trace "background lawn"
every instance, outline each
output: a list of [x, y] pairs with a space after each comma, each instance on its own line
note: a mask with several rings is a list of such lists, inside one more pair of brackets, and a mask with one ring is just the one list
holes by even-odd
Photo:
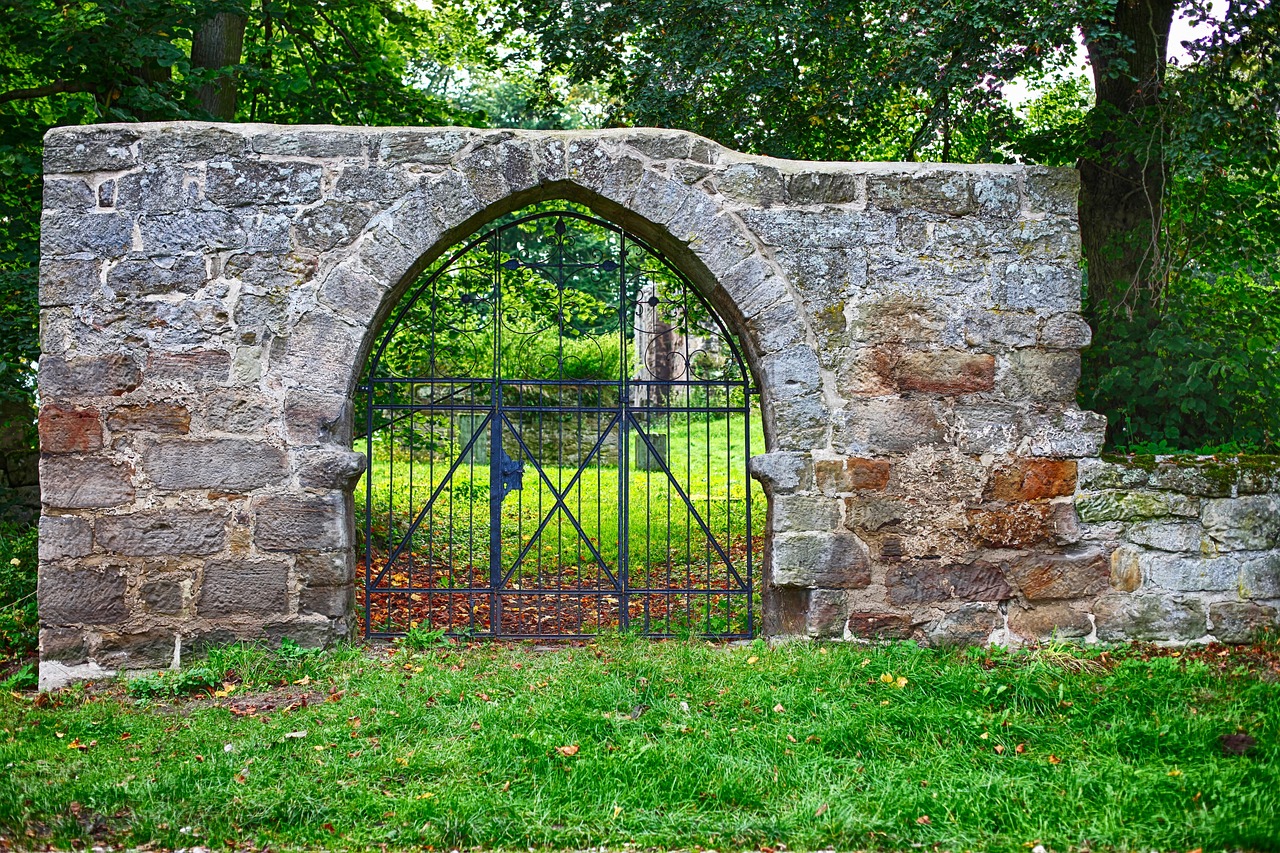
[[[0, 700], [0, 834], [23, 845], [140, 844], [173, 847], [245, 845], [337, 849], [636, 845], [670, 848], [904, 848], [912, 845], [951, 850], [1023, 851], [1038, 842], [1053, 850], [1280, 850], [1280, 673], [1274, 644], [1244, 651], [1056, 650], [1014, 653], [920, 649], [912, 644], [736, 646], [616, 639], [541, 652], [525, 644], [430, 648], [440, 638], [419, 631], [409, 639], [423, 651], [347, 648], [331, 653], [219, 649], [197, 669], [40, 697], [5, 694]], [[1244, 756], [1225, 753], [1220, 737], [1243, 733], [1257, 742]]]

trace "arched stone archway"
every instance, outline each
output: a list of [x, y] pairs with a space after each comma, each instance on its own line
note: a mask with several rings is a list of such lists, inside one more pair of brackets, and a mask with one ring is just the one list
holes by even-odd
[[1088, 587], [1105, 558], [1072, 540], [1075, 458], [1093, 455], [1101, 439], [1101, 419], [1074, 407], [1079, 352], [1089, 335], [1080, 317], [1074, 172], [1030, 167], [789, 162], [739, 155], [691, 134], [646, 129], [579, 133], [429, 129], [294, 128], [251, 125], [142, 124], [57, 129], [47, 139], [41, 278], [42, 525], [40, 586], [42, 678], [46, 685], [123, 668], [167, 664], [185, 649], [238, 637], [323, 643], [351, 631], [351, 486], [363, 467], [351, 448], [351, 392], [379, 324], [417, 273], [455, 242], [501, 214], [543, 198], [575, 201], [640, 235], [679, 265], [741, 337], [761, 388], [768, 449], [753, 465], [770, 499], [764, 626], [769, 634], [909, 636], [981, 641], [1004, 625], [998, 603], [1016, 597], [1017, 564], [1050, 562]]

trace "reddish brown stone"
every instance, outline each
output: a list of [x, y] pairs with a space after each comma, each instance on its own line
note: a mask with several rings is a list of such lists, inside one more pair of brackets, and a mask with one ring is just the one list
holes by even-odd
[[41, 408], [39, 416], [40, 449], [46, 453], [86, 452], [100, 449], [103, 445], [102, 429], [97, 409], [65, 407], [50, 404]]
[[868, 612], [851, 613], [848, 619], [848, 630], [854, 637], [863, 638], [904, 639], [911, 635], [912, 624], [909, 617], [897, 614]]
[[143, 431], [161, 434], [188, 434], [190, 425], [190, 413], [184, 406], [160, 403], [121, 406], [108, 414], [107, 425], [113, 431]]
[[952, 350], [932, 352], [911, 352], [903, 354], [893, 368], [894, 379], [901, 390], [953, 394], [990, 390], [994, 387], [995, 371], [995, 356]]
[[1046, 503], [1021, 503], [1006, 507], [968, 509], [966, 513], [970, 532], [976, 542], [986, 547], [1003, 548], [1023, 548], [1051, 541], [1055, 533], [1052, 505]]
[[890, 465], [887, 461], [851, 457], [842, 459], [828, 460], [816, 460], [814, 464], [815, 476], [818, 488], [825, 493], [838, 493], [865, 490], [881, 490], [888, 484]]
[[1014, 592], [1006, 581], [1001, 566], [982, 561], [966, 564], [940, 565], [940, 561], [920, 560], [893, 566], [886, 574], [889, 601], [895, 605], [927, 604], [952, 599], [971, 601], [997, 601], [1010, 598]]
[[1011, 563], [1008, 572], [1026, 599], [1031, 600], [1076, 599], [1098, 594], [1109, 587], [1111, 576], [1111, 562], [1106, 551], [1100, 548], [1090, 548], [1078, 552], [1065, 554], [1032, 554]]
[[1009, 501], [1028, 501], [1074, 494], [1076, 486], [1077, 464], [1074, 460], [1027, 459], [997, 468], [987, 489], [993, 499]]

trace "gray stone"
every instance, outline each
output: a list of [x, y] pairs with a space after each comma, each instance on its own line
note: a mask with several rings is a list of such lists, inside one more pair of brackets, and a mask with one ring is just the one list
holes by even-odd
[[288, 564], [279, 560], [259, 560], [244, 558], [209, 560], [205, 566], [196, 605], [197, 613], [204, 617], [262, 616], [287, 612], [289, 601], [287, 584], [289, 571]]
[[1069, 402], [1074, 400], [1081, 373], [1080, 357], [1078, 352], [1050, 352], [1033, 349], [1023, 349], [1001, 356], [996, 378], [997, 389], [1006, 399]]
[[145, 213], [138, 219], [143, 251], [153, 255], [175, 255], [185, 252], [196, 252], [242, 248], [247, 244], [247, 234], [243, 223], [233, 214], [216, 210], [202, 210], [177, 213]]
[[206, 283], [207, 275], [204, 258], [199, 255], [182, 255], [175, 257], [134, 257], [126, 258], [108, 269], [106, 281], [107, 287], [119, 294], [131, 298], [138, 298], [150, 295], [176, 293], [193, 294]]
[[1240, 583], [1240, 593], [1242, 597], [1254, 599], [1271, 599], [1280, 598], [1280, 551], [1274, 551], [1247, 559], [1243, 563]]
[[845, 533], [795, 533], [775, 535], [774, 540], [771, 583], [776, 586], [839, 589], [862, 588], [870, 584], [870, 565], [866, 546], [856, 535]]
[[164, 386], [193, 389], [202, 389], [226, 383], [230, 375], [231, 355], [224, 349], [194, 349], [180, 352], [152, 353], [147, 360], [146, 383], [148, 387]]
[[1280, 620], [1276, 608], [1244, 602], [1221, 602], [1210, 605], [1209, 617], [1212, 624], [1211, 631], [1220, 642], [1229, 643], [1247, 643], [1256, 641], [1264, 630], [1280, 628]]
[[164, 557], [183, 554], [201, 555], [217, 553], [225, 547], [227, 515], [214, 510], [193, 510], [157, 509], [126, 514], [100, 517], [95, 524], [95, 535], [98, 544], [103, 550], [120, 555], [144, 557]]
[[298, 445], [336, 444], [341, 446], [351, 442], [351, 400], [345, 396], [307, 391], [295, 391], [288, 394], [285, 401], [285, 424], [290, 441]]
[[109, 171], [126, 169], [138, 162], [136, 144], [143, 134], [134, 126], [126, 124], [77, 126], [54, 128], [46, 136], [44, 144], [44, 168], [47, 173], [67, 173]]
[[44, 182], [42, 207], [43, 211], [66, 210], [77, 213], [84, 213], [97, 206], [97, 198], [90, 188], [87, 182], [79, 178], [57, 178], [47, 177]]
[[963, 334], [966, 344], [975, 347], [984, 347], [992, 345], [1014, 347], [1028, 347], [1036, 345], [1038, 316], [1033, 312], [1019, 312], [972, 309], [964, 316]]
[[318, 587], [337, 586], [351, 583], [354, 570], [354, 562], [346, 552], [299, 552], [295, 559], [295, 572], [304, 585]]
[[1280, 545], [1280, 495], [1259, 495], [1227, 499], [1206, 500], [1202, 506], [1201, 517], [1205, 530], [1221, 547], [1231, 550], [1264, 550]]
[[269, 643], [278, 646], [286, 637], [302, 648], [324, 648], [340, 636], [337, 631], [338, 623], [325, 616], [310, 615], [284, 621], [269, 623], [264, 626], [263, 631]]
[[808, 453], [798, 452], [772, 452], [751, 457], [750, 464], [751, 475], [762, 483], [767, 494], [787, 494], [807, 485], [812, 477], [813, 465], [811, 457]]
[[1025, 197], [1026, 205], [1032, 213], [1046, 213], [1074, 217], [1077, 213], [1077, 204], [1076, 199], [1079, 189], [1079, 173], [1073, 170], [1048, 168], [1040, 166], [1030, 166], [1025, 169]]
[[954, 599], [965, 601], [1000, 601], [1011, 597], [1013, 593], [1000, 566], [981, 561], [970, 564], [946, 564], [938, 560], [918, 560], [892, 566], [887, 570], [885, 582], [890, 603], [901, 606], [928, 604]]
[[182, 582], [174, 578], [158, 578], [150, 580], [143, 584], [140, 591], [140, 598], [152, 612], [165, 615], [175, 615], [182, 611], [185, 596]]
[[867, 399], [852, 401], [835, 416], [835, 432], [833, 442], [836, 452], [852, 456], [892, 455], [907, 452], [921, 446], [940, 443], [943, 439], [943, 425], [930, 404], [926, 400], [903, 399]]
[[43, 256], [40, 261], [39, 272], [39, 300], [41, 307], [80, 306], [90, 303], [101, 284], [99, 275], [101, 264], [97, 259], [75, 258], [65, 259]]
[[206, 406], [204, 414], [205, 423], [209, 429], [220, 432], [238, 433], [244, 435], [260, 435], [272, 416], [272, 411], [263, 399], [248, 391], [235, 390], [212, 393], [205, 398]]
[[327, 490], [334, 489], [351, 491], [366, 471], [366, 463], [365, 454], [333, 448], [298, 452], [296, 466], [300, 483], [303, 487]]
[[341, 494], [331, 493], [327, 495], [299, 497], [276, 495], [259, 498], [253, 502], [254, 526], [254, 541], [259, 548], [269, 551], [311, 551], [343, 548], [349, 546], [350, 506]]
[[1051, 602], [1049, 603], [1038, 603], [1034, 606], [1011, 605], [1009, 612], [1009, 626], [1017, 635], [1034, 640], [1050, 640], [1056, 638], [1085, 638], [1092, 632], [1093, 626], [1087, 614], [1066, 604]]
[[178, 642], [173, 629], [153, 628], [146, 630], [107, 632], [100, 635], [94, 654], [95, 663], [112, 670], [123, 669], [128, 667], [153, 668], [168, 667], [172, 665]]
[[61, 400], [100, 396], [116, 396], [133, 390], [141, 384], [143, 374], [135, 360], [123, 354], [113, 354], [98, 356], [85, 356], [68, 359], [48, 353], [41, 356], [39, 372], [40, 393], [46, 398]]
[[1042, 346], [1053, 349], [1079, 350], [1088, 346], [1092, 339], [1092, 332], [1088, 324], [1080, 315], [1073, 313], [1063, 313], [1054, 315], [1046, 321], [1039, 334], [1039, 339]]
[[158, 441], [144, 448], [141, 455], [143, 470], [157, 487], [164, 489], [207, 489], [240, 492], [247, 492], [263, 486], [284, 484], [287, 474], [285, 457], [280, 449], [264, 442], [229, 438], [212, 439], [170, 439]]
[[249, 141], [250, 148], [256, 153], [275, 156], [330, 159], [343, 158], [363, 159], [370, 135], [356, 128], [348, 129], [326, 128], [308, 131], [300, 129], [289, 135], [266, 133], [252, 137]]
[[105, 212], [88, 215], [75, 215], [63, 213], [45, 215], [41, 221], [41, 241], [42, 253], [52, 256], [65, 256], [80, 253], [90, 253], [99, 258], [114, 258], [124, 256], [133, 245], [135, 223], [132, 217], [112, 212]]
[[1223, 591], [1236, 589], [1239, 585], [1242, 562], [1236, 555], [1211, 558], [1179, 554], [1148, 553], [1141, 555], [1140, 562], [1145, 590], [1158, 589], [1177, 591]]
[[92, 552], [93, 544], [92, 528], [89, 522], [82, 518], [71, 516], [55, 516], [43, 515], [39, 522], [39, 559], [42, 563], [86, 556]]
[[1099, 600], [1093, 608], [1098, 639], [1107, 642], [1128, 640], [1151, 641], [1180, 641], [1201, 639], [1207, 632], [1207, 618], [1203, 604], [1195, 600], [1186, 600], [1156, 595], [1134, 596], [1112, 595]]
[[100, 570], [86, 569], [74, 571], [42, 565], [39, 574], [38, 589], [41, 625], [54, 626], [81, 624], [108, 624], [117, 623], [129, 614], [125, 600], [126, 580], [118, 569], [113, 567]]
[[135, 496], [131, 470], [127, 465], [98, 457], [58, 456], [45, 455], [40, 460], [41, 499], [46, 507], [64, 509], [97, 508], [113, 507], [132, 502]]
[[324, 251], [352, 242], [360, 233], [371, 217], [371, 211], [360, 205], [335, 201], [328, 201], [307, 210], [299, 217], [297, 224], [297, 238], [300, 246], [318, 251]]
[[223, 162], [209, 164], [206, 180], [206, 195], [213, 203], [227, 207], [235, 207], [283, 204], [304, 205], [320, 199], [321, 168], [316, 164], [302, 162], [249, 162]]
[[993, 632], [1002, 626], [1003, 620], [996, 604], [970, 603], [965, 604], [946, 614], [928, 630], [928, 635], [931, 643], [938, 646], [975, 645], [985, 644]]
[[41, 627], [39, 631], [39, 653], [42, 661], [55, 661], [71, 665], [87, 662], [88, 647], [84, 630], [79, 628], [55, 627]]
[[1162, 551], [1202, 553], [1214, 550], [1214, 545], [1206, 539], [1205, 531], [1200, 524], [1190, 521], [1144, 521], [1131, 526], [1126, 534], [1126, 538], [1133, 543]]
[[773, 513], [773, 529], [775, 533], [814, 531], [827, 531], [835, 529], [839, 523], [839, 503], [830, 497], [785, 494], [775, 496], [771, 506]]
[[316, 614], [334, 618], [343, 617], [352, 611], [355, 603], [354, 590], [351, 585], [316, 587], [309, 586], [303, 589], [299, 596], [299, 614]]

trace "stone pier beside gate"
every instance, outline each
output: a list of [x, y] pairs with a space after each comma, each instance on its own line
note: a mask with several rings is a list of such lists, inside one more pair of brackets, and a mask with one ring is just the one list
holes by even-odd
[[742, 340], [761, 392], [767, 450], [751, 463], [769, 499], [762, 597], [766, 635], [1004, 643], [1052, 638], [1238, 641], [1275, 622], [1280, 596], [1280, 476], [1270, 460], [1098, 460], [1105, 421], [1074, 402], [1089, 329], [1082, 319], [1075, 172], [1028, 166], [793, 162], [741, 155], [687, 133], [653, 130], [546, 132], [456, 129], [304, 127], [179, 123], [57, 128], [47, 136], [40, 286], [42, 354], [39, 373], [41, 685], [48, 687], [126, 669], [167, 666], [205, 645], [238, 639], [326, 644], [353, 632], [353, 489], [365, 463], [351, 448], [353, 390], [376, 330], [415, 276], [448, 248], [496, 217], [540, 199], [578, 202], [642, 237], [683, 270]]

